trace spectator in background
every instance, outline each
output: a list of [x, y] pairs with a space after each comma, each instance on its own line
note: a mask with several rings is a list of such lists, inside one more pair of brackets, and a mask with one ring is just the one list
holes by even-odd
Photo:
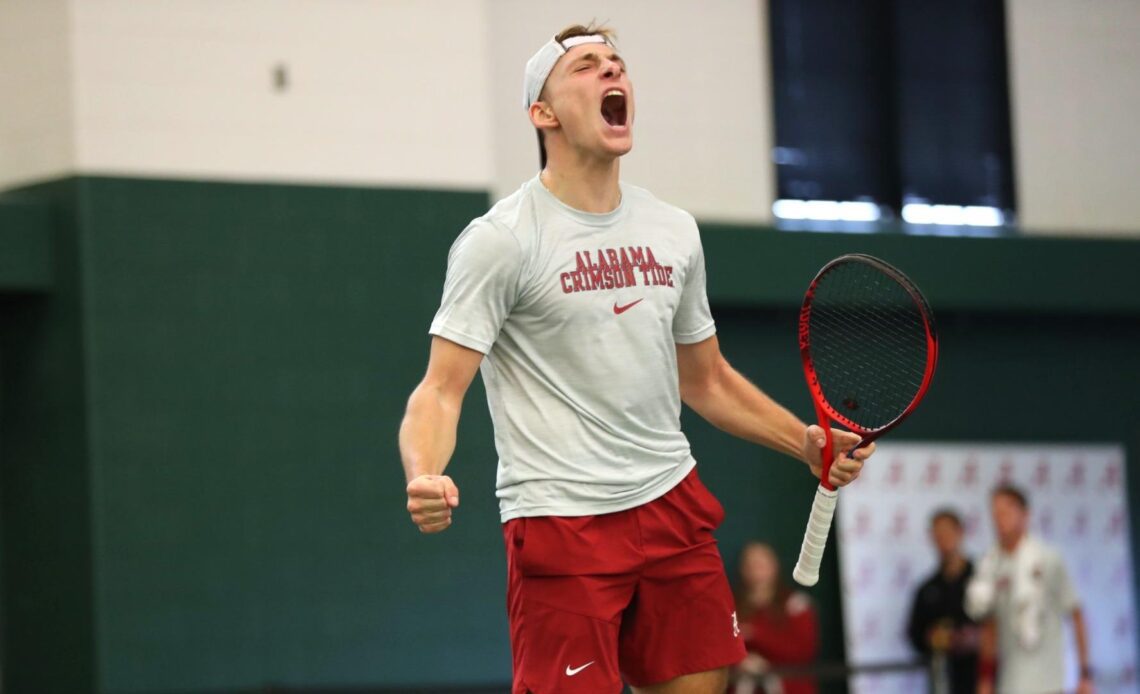
[[819, 650], [818, 620], [815, 608], [806, 593], [791, 590], [781, 577], [779, 562], [771, 545], [751, 541], [742, 548], [739, 561], [740, 577], [737, 593], [737, 614], [748, 655], [738, 668], [734, 694], [762, 691], [766, 694], [816, 694], [816, 685], [813, 677], [779, 677], [770, 672], [773, 668], [807, 665], [815, 659]]
[[1071, 615], [1080, 671], [1079, 694], [1090, 694], [1093, 690], [1086, 632], [1078, 599], [1060, 554], [1054, 549], [1027, 534], [1029, 513], [1026, 497], [1018, 488], [1003, 484], [993, 491], [991, 501], [994, 524], [998, 542], [983, 558], [967, 588], [965, 607], [968, 615], [977, 620], [988, 620], [996, 630], [996, 638], [984, 638], [981, 643], [978, 689], [980, 693], [1040, 694], [1060, 692], [1064, 689], [1063, 617]]
[[[954, 694], [971, 694], [975, 691], [977, 679], [979, 627], [965, 614], [964, 603], [966, 587], [973, 574], [973, 565], [962, 553], [963, 528], [960, 517], [951, 509], [937, 511], [931, 518], [931, 538], [939, 556], [939, 567], [919, 588], [915, 594], [907, 629], [908, 636], [915, 649], [932, 661], [932, 678], [936, 683], [936, 691], [948, 691]], [[947, 684], [948, 688], [937, 686]]]

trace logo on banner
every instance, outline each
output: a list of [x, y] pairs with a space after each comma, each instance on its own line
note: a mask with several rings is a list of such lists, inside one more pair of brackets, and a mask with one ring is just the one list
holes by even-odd
[[1081, 459], [1079, 459], [1073, 463], [1066, 480], [1067, 485], [1074, 488], [1083, 488], [1085, 484], [1086, 470], [1085, 462]]
[[860, 564], [855, 584], [862, 590], [869, 590], [873, 583], [876, 575], [876, 566], [873, 559], [869, 558]]
[[1112, 489], [1120, 488], [1122, 481], [1121, 467], [1116, 464], [1111, 464], [1106, 467], [1101, 480], [1102, 486]]
[[979, 464], [976, 456], [970, 455], [962, 465], [962, 470], [958, 478], [958, 484], [963, 487], [970, 488], [977, 486], [979, 479]]
[[1011, 458], [1007, 456], [1000, 462], [997, 479], [999, 484], [1009, 484], [1013, 481], [1014, 464]]
[[904, 481], [904, 464], [900, 459], [896, 458], [889, 463], [886, 479], [886, 485], [893, 487], [897, 487], [902, 485]]
[[1072, 524], [1070, 528], [1070, 535], [1075, 538], [1083, 538], [1087, 535], [1089, 522], [1087, 511], [1082, 507], [1074, 515]]
[[942, 465], [940, 459], [934, 456], [927, 464], [922, 478], [924, 486], [929, 487], [937, 486], [940, 482]]
[[896, 539], [900, 539], [906, 536], [908, 531], [909, 517], [907, 511], [904, 507], [898, 507], [895, 512], [890, 527], [890, 535]]
[[1127, 565], [1125, 561], [1120, 561], [1115, 564], [1110, 579], [1111, 586], [1116, 590], [1121, 589], [1125, 586], [1128, 575]]
[[972, 508], [964, 515], [963, 519], [964, 531], [967, 538], [973, 538], [979, 531], [981, 523], [981, 514], [976, 508]]
[[1038, 489], [1049, 487], [1051, 466], [1047, 459], [1041, 459], [1037, 464], [1032, 481], [1033, 486]]
[[872, 515], [869, 509], [860, 505], [855, 514], [855, 522], [852, 531], [853, 535], [857, 538], [865, 538], [872, 532]]
[[897, 591], [903, 591], [910, 587], [913, 571], [909, 560], [904, 558], [899, 560], [896, 564], [892, 581], [892, 587]]
[[859, 630], [859, 640], [870, 642], [878, 639], [880, 628], [877, 615], [869, 614], [864, 617]]
[[1118, 507], [1113, 510], [1110, 516], [1107, 526], [1107, 536], [1111, 539], [1119, 538], [1123, 535], [1124, 529], [1124, 514], [1122, 509]]

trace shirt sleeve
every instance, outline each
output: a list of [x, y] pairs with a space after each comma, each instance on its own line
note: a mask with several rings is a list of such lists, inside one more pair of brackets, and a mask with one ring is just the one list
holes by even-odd
[[459, 236], [451, 247], [441, 304], [430, 326], [429, 333], [485, 354], [489, 352], [518, 297], [522, 260], [522, 249], [515, 237], [508, 231], [486, 220], [476, 220]]
[[681, 344], [694, 344], [705, 340], [714, 335], [716, 331], [706, 292], [706, 275], [703, 249], [698, 236], [696, 242], [697, 247], [691, 258], [689, 266], [685, 274], [680, 303], [674, 316], [672, 328], [675, 342]]

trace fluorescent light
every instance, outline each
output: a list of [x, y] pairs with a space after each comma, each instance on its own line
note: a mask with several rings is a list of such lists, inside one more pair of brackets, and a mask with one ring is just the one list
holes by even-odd
[[779, 199], [773, 202], [772, 208], [773, 214], [778, 218], [800, 220], [805, 218], [806, 214], [806, 210], [805, 201], [792, 199]]
[[879, 206], [874, 203], [868, 202], [847, 201], [839, 203], [840, 209], [840, 218], [846, 221], [856, 221], [871, 222], [880, 220], [881, 212]]
[[805, 204], [807, 211], [806, 219], [828, 221], [837, 221], [839, 218], [839, 203], [835, 201], [823, 200], [807, 200]]
[[922, 225], [929, 224], [947, 226], [1000, 226], [1006, 221], [1003, 212], [998, 208], [983, 206], [935, 205], [923, 203], [908, 203], [903, 205], [902, 212], [903, 219], [906, 223]]
[[909, 203], [903, 205], [901, 213], [904, 221], [910, 224], [929, 224], [933, 223], [932, 209], [930, 205], [915, 203]]
[[1001, 210], [993, 207], [977, 206], [969, 206], [965, 208], [966, 224], [974, 226], [1001, 226], [1004, 222], [1004, 216]]
[[779, 199], [772, 204], [773, 215], [779, 219], [796, 220], [864, 222], [873, 222], [880, 219], [881, 213], [879, 206], [873, 202], [857, 201]]

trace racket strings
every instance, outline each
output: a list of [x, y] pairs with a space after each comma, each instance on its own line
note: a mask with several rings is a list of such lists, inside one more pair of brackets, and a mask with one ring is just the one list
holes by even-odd
[[866, 263], [852, 262], [835, 265], [817, 281], [809, 318], [810, 354], [819, 384], [827, 401], [836, 412], [864, 429], [873, 430], [888, 425], [904, 412], [921, 388], [926, 370], [928, 348], [925, 316], [910, 292], [894, 278]]

